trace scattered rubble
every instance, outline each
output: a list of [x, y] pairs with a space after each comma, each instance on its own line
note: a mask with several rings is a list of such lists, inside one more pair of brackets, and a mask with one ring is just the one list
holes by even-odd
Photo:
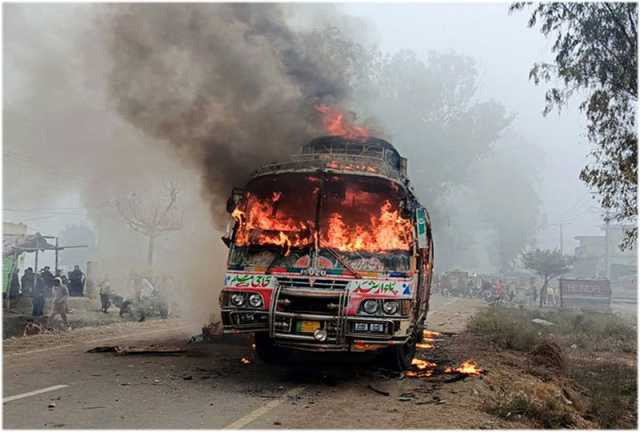
[[111, 352], [120, 355], [175, 355], [185, 353], [186, 349], [178, 347], [163, 347], [151, 345], [144, 347], [109, 346], [101, 346], [93, 348], [87, 351], [87, 353], [102, 353]]
[[543, 319], [537, 318], [533, 319], [532, 318], [531, 322], [537, 324], [547, 327], [557, 325], [554, 323]]
[[391, 393], [381, 390], [380, 390], [374, 387], [370, 384], [366, 387], [369, 389], [381, 395], [385, 396], [389, 396], [390, 394]]

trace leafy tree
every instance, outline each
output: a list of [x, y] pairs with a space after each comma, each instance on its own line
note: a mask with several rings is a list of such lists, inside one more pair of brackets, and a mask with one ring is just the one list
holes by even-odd
[[546, 297], [548, 284], [552, 279], [570, 271], [573, 261], [572, 257], [562, 255], [559, 250], [544, 250], [536, 249], [532, 251], [522, 253], [522, 260], [524, 267], [535, 272], [539, 276], [543, 279], [543, 284], [540, 290], [540, 307], [542, 307]]
[[[540, 30], [545, 36], [554, 35], [555, 39], [552, 50], [555, 55], [554, 64], [536, 63], [530, 71], [530, 77], [537, 84], [559, 78], [563, 86], [550, 88], [546, 94], [545, 115], [555, 107], [560, 108], [575, 94], [586, 95], [579, 106], [587, 117], [588, 139], [595, 147], [591, 154], [594, 160], [580, 172], [580, 178], [599, 194], [601, 206], [612, 212], [606, 217], [621, 222], [635, 221], [637, 214], [637, 133], [636, 126], [637, 92], [637, 3], [615, 2], [563, 3], [518, 3], [511, 5], [511, 11], [532, 7], [533, 11], [528, 23], [530, 28], [540, 23]], [[633, 227], [627, 232], [621, 248], [633, 247], [637, 239], [637, 227]]]

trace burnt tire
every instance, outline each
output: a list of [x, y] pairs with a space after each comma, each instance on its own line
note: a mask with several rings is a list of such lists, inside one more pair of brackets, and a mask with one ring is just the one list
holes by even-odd
[[272, 340], [267, 333], [255, 333], [255, 351], [257, 356], [263, 363], [272, 364], [284, 360], [285, 354], [284, 350], [282, 348], [275, 346]]
[[415, 331], [411, 338], [404, 344], [395, 346], [388, 348], [384, 354], [384, 362], [386, 367], [394, 371], [401, 372], [409, 369], [416, 352], [416, 344], [417, 342], [416, 333]]

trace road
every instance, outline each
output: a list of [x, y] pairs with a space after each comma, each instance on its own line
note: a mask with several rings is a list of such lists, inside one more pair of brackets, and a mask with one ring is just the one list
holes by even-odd
[[[183, 321], [156, 322], [153, 328], [138, 328], [114, 335], [106, 331], [97, 337], [91, 337], [85, 328], [82, 338], [67, 334], [65, 339], [39, 343], [35, 346], [4, 345], [4, 406], [3, 427], [8, 428], [113, 428], [126, 429], [149, 428], [232, 428], [359, 427], [363, 428], [410, 427], [405, 413], [425, 408], [413, 404], [411, 408], [394, 398], [386, 398], [367, 389], [371, 384], [396, 396], [409, 389], [416, 390], [417, 381], [393, 379], [381, 376], [372, 364], [316, 363], [308, 361], [286, 366], [270, 366], [255, 362], [242, 364], [240, 358], [254, 359], [248, 339], [228, 338], [217, 344], [186, 344], [186, 340], [194, 333], [194, 328]], [[478, 301], [433, 296], [428, 328], [440, 331], [460, 331], [468, 317], [482, 304]], [[110, 353], [86, 353], [91, 347], [114, 344], [136, 346], [153, 344], [188, 347], [187, 354], [174, 356], [129, 355], [121, 356]], [[451, 427], [445, 418], [437, 421], [426, 420], [417, 424], [423, 427]], [[438, 410], [457, 409], [453, 406], [437, 406]], [[436, 389], [421, 384], [424, 393]]]

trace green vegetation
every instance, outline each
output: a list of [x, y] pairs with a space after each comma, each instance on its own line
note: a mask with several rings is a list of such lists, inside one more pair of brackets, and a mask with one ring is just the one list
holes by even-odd
[[[637, 346], [637, 333], [635, 327], [616, 315], [596, 312], [545, 311], [495, 307], [491, 307], [477, 314], [469, 322], [468, 327], [471, 332], [484, 338], [501, 348], [527, 352], [550, 337], [564, 349], [571, 349], [574, 344], [576, 349], [591, 351], [636, 352]], [[532, 322], [536, 318], [546, 320], [555, 325], [545, 326]]]
[[554, 40], [551, 50], [555, 56], [552, 63], [536, 63], [530, 71], [530, 76], [536, 84], [549, 83], [555, 87], [547, 89], [545, 115], [555, 107], [559, 109], [567, 104], [573, 97], [583, 98], [579, 106], [587, 121], [587, 138], [593, 146], [592, 161], [580, 172], [580, 178], [599, 195], [601, 206], [609, 211], [610, 217], [620, 222], [632, 222], [622, 246], [633, 247], [637, 241], [638, 232], [635, 221], [637, 216], [637, 134], [636, 115], [638, 100], [637, 67], [638, 37], [637, 30], [638, 12], [637, 3], [627, 2], [519, 2], [511, 5], [511, 10], [530, 9], [529, 27], [539, 26], [541, 33]]

